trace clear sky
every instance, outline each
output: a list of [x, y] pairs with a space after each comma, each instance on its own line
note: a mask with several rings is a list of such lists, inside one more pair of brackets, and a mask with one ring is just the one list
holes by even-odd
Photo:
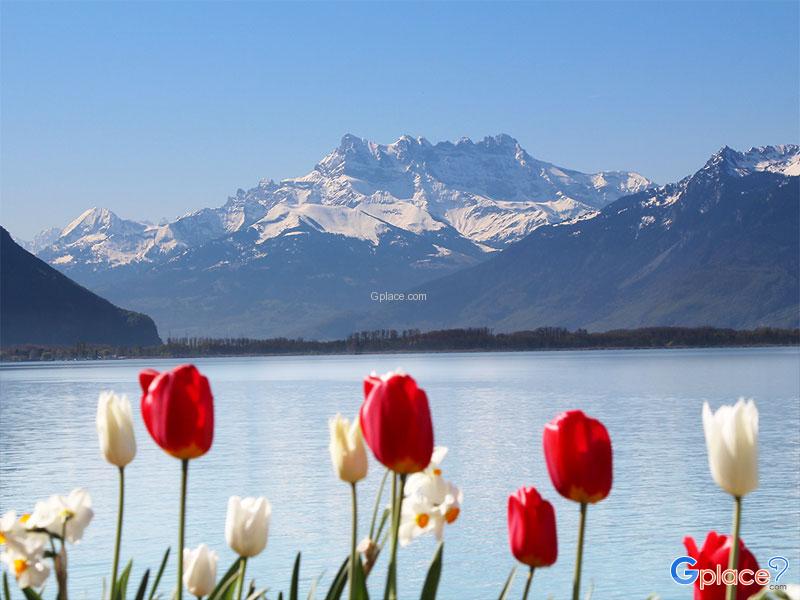
[[536, 158], [579, 170], [632, 169], [663, 183], [695, 171], [716, 149], [799, 141], [800, 4], [760, 2], [592, 3], [350, 3], [19, 3], [2, 2], [1, 222], [15, 235], [27, 239], [45, 226], [62, 226], [90, 206], [106, 206], [124, 217], [156, 221], [207, 206], [220, 206], [236, 189], [254, 186], [261, 177], [277, 179], [305, 174], [349, 132], [386, 144], [405, 133], [434, 141], [509, 132]]

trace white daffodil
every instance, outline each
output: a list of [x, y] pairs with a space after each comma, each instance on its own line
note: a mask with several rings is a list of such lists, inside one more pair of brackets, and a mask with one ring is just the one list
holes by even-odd
[[329, 421], [330, 437], [330, 443], [329, 447], [332, 463], [339, 478], [346, 482], [355, 483], [366, 477], [368, 464], [366, 450], [358, 419], [351, 424], [349, 420], [338, 414]]
[[20, 589], [33, 588], [40, 588], [48, 577], [50, 569], [43, 561], [45, 538], [39, 535], [31, 535], [24, 537], [16, 537], [14, 543], [7, 545], [5, 550], [0, 556], [0, 560], [5, 563], [9, 572], [14, 575]]
[[216, 580], [218, 555], [215, 552], [210, 550], [205, 544], [202, 544], [195, 549], [184, 549], [184, 566], [183, 581], [189, 592], [195, 596], [200, 597], [210, 594], [214, 589]]
[[78, 542], [82, 538], [84, 530], [90, 522], [93, 516], [91, 497], [86, 490], [79, 488], [71, 491], [67, 496], [54, 495], [44, 501], [40, 501], [36, 503], [34, 510], [26, 524], [29, 529], [43, 529], [52, 534], [63, 537], [70, 543]]
[[405, 486], [405, 493], [410, 496], [419, 493], [426, 497], [434, 504], [439, 504], [443, 502], [448, 490], [447, 483], [442, 476], [442, 471], [441, 464], [449, 450], [445, 447], [441, 446], [436, 446], [433, 452], [430, 464], [422, 471], [409, 476]]
[[752, 400], [739, 399], [734, 406], [724, 405], [713, 413], [707, 402], [703, 407], [703, 424], [711, 473], [714, 480], [723, 490], [736, 497], [741, 497], [757, 488], [758, 484], [758, 411], [755, 404]]
[[110, 391], [104, 391], [99, 396], [96, 418], [96, 425], [102, 454], [108, 462], [122, 468], [132, 461], [136, 453], [136, 447], [130, 403], [126, 396], [118, 396]]
[[225, 526], [225, 535], [228, 545], [240, 556], [247, 558], [259, 554], [265, 547], [267, 543], [271, 516], [271, 505], [265, 497], [243, 499], [237, 496], [231, 496], [229, 500]]
[[419, 494], [404, 497], [402, 504], [400, 519], [400, 524], [398, 532], [398, 540], [402, 546], [408, 545], [413, 539], [430, 531], [436, 527], [435, 521], [441, 518], [440, 514], [427, 498]]
[[452, 523], [458, 518], [463, 497], [461, 490], [452, 483], [443, 478], [441, 465], [448, 451], [446, 447], [438, 446], [434, 448], [430, 464], [423, 471], [409, 476], [405, 488], [405, 496], [401, 513], [401, 533], [399, 538], [402, 545], [406, 545], [413, 539], [429, 531], [433, 532], [437, 539], [442, 540], [445, 525]]
[[443, 502], [439, 506], [444, 522], [448, 524], [452, 524], [456, 521], [460, 514], [461, 503], [463, 502], [463, 493], [459, 488], [450, 482], [448, 482], [448, 491]]
[[0, 517], [0, 544], [10, 546], [21, 541], [27, 532], [22, 518], [18, 518], [15, 510], [9, 510]]

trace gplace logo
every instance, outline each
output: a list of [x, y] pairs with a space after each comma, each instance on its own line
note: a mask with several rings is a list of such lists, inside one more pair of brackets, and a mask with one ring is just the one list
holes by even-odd
[[[677, 583], [683, 585], [690, 585], [698, 582], [701, 590], [708, 586], [740, 584], [745, 585], [757, 584], [763, 586], [770, 584], [771, 575], [770, 571], [762, 568], [757, 570], [747, 569], [724, 569], [718, 564], [715, 569], [699, 569], [694, 566], [698, 563], [694, 558], [687, 556], [682, 556], [675, 559], [671, 565], [670, 572], [672, 579]], [[789, 560], [780, 556], [774, 556], [768, 562], [769, 567], [776, 572], [774, 583], [778, 583], [780, 578], [788, 568]]]

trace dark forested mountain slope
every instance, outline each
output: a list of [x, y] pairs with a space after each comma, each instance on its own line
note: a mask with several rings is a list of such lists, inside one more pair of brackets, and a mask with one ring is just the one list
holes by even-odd
[[146, 315], [121, 309], [77, 284], [16, 244], [4, 228], [0, 228], [0, 343], [4, 346], [23, 344], [74, 344], [80, 342], [131, 346], [160, 344], [154, 322]]

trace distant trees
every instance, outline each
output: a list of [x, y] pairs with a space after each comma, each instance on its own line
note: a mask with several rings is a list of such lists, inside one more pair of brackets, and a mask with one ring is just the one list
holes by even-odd
[[394, 352], [455, 351], [514, 351], [560, 349], [711, 347], [722, 347], [800, 345], [800, 329], [761, 328], [752, 330], [721, 329], [709, 327], [654, 327], [597, 332], [580, 329], [573, 331], [558, 327], [542, 327], [533, 330], [508, 333], [495, 333], [489, 328], [448, 329], [424, 332], [417, 329], [402, 330], [386, 329], [356, 332], [341, 340], [319, 341], [302, 339], [276, 338], [271, 339], [186, 337], [169, 339], [161, 346], [141, 347], [103, 346], [80, 343], [72, 347], [24, 345], [0, 349], [0, 360], [7, 361], [132, 358], [137, 357], [180, 357], [269, 355], [292, 354], [348, 354]]

